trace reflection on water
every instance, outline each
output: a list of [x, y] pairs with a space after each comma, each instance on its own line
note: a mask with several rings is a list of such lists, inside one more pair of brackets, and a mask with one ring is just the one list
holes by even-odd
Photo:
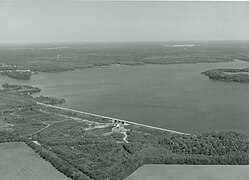
[[42, 88], [42, 94], [48, 96], [57, 96], [66, 98], [66, 103], [64, 106], [79, 110], [81, 110], [103, 115], [125, 119], [146, 124], [190, 133], [197, 132], [222, 130], [226, 131], [233, 130], [244, 132], [248, 132], [249, 128], [249, 100], [248, 96], [249, 84], [245, 84], [232, 82], [224, 82], [211, 80], [201, 74], [201, 71], [217, 68], [233, 67], [238, 68], [249, 67], [249, 63], [237, 60], [235, 62], [221, 63], [180, 64], [173, 65], [155, 65], [133, 66], [114, 66], [107, 68], [96, 68], [86, 69], [57, 73], [41, 73], [32, 77], [31, 81], [20, 81], [1, 76], [0, 83], [6, 83], [4, 82], [35, 85]]

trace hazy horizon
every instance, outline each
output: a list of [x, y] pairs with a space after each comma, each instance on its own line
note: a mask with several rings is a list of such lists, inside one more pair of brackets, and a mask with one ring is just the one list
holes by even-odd
[[170, 46], [171, 44], [173, 45], [177, 43], [183, 44], [184, 43], [219, 43], [226, 42], [237, 43], [241, 43], [246, 42], [244, 43], [249, 43], [249, 39], [246, 40], [172, 40], [166, 41], [168, 40], [156, 41], [151, 40], [137, 41], [131, 41], [133, 40], [127, 41], [118, 41], [120, 40], [114, 41], [80, 41], [76, 42], [78, 41], [72, 42], [74, 41], [62, 42], [53, 42], [55, 41], [47, 42], [9, 42], [1, 43], [0, 41], [0, 46], [23, 46], [32, 45], [36, 46], [49, 45], [69, 45], [67, 46], [74, 45], [78, 45], [97, 44], [128, 44], [132, 43], [136, 44], [143, 43], [168, 43]]
[[8, 2], [4, 1], [0, 3], [0, 20], [1, 22], [0, 35], [1, 44], [17, 44], [63, 43], [122, 42], [177, 41], [224, 41], [249, 40], [249, 2], [147, 2], [149, 1], [141, 2], [97, 2], [67, 1], [60, 2], [24, 1], [21, 2], [15, 1]]

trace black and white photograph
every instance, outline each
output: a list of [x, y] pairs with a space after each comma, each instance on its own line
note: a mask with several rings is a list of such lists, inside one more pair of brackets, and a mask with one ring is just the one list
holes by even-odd
[[85, 1], [81, 0], [0, 0], [0, 180], [249, 180], [249, 1], [194, 1], [108, 0]]

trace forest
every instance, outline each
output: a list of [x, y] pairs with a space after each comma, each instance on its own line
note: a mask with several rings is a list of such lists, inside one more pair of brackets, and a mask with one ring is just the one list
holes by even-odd
[[73, 141], [58, 142], [41, 140], [42, 146], [37, 145], [31, 140], [27, 138], [18, 136], [17, 134], [0, 131], [1, 135], [0, 142], [19, 141], [23, 141], [32, 148], [44, 159], [50, 162], [53, 166], [66, 175], [76, 180], [100, 179], [122, 179], [124, 178], [133, 172], [139, 167], [145, 164], [231, 164], [236, 165], [249, 164], [249, 145], [248, 136], [239, 133], [231, 132], [212, 132], [199, 135], [189, 136], [179, 136], [179, 135], [161, 139], [157, 142], [143, 143], [133, 142], [125, 144], [119, 144], [110, 140], [102, 140], [90, 138], [80, 139], [78, 138]]
[[[162, 42], [147, 42], [99, 43], [52, 44], [34, 44], [31, 49], [24, 50], [23, 48], [31, 48], [26, 45], [22, 45], [15, 47], [15, 50], [1, 49], [0, 59], [0, 63], [5, 63], [7, 64], [21, 66], [32, 71], [47, 72], [55, 72], [72, 70], [76, 68], [87, 68], [103, 66], [108, 66], [114, 64], [133, 65], [156, 64], [165, 64], [211, 62], [224, 62], [233, 61], [234, 59], [238, 59], [246, 61], [249, 61], [248, 50], [248, 43], [244, 41], [230, 41], [232, 42], [212, 41], [176, 42], [172, 41], [168, 42], [160, 41]], [[177, 44], [185, 44], [187, 43], [196, 44], [192, 47], [179, 47], [173, 45]], [[63, 49], [50, 49], [54, 46], [63, 46]], [[57, 60], [58, 53], [61, 57]]]

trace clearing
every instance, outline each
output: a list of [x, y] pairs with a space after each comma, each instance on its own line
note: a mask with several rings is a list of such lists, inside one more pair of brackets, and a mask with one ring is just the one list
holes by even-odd
[[22, 142], [12, 142], [10, 143], [1, 143], [0, 146], [0, 175], [1, 175], [0, 179], [3, 180], [46, 180], [50, 179], [57, 180], [69, 180], [71, 179], [67, 177], [58, 171], [48, 162], [44, 160], [29, 147], [24, 143]]
[[125, 179], [126, 180], [152, 180], [150, 179], [159, 180], [166, 180], [164, 179], [171, 180], [207, 180], [247, 180], [249, 176], [249, 166], [247, 165], [211, 165], [213, 166], [207, 165], [156, 165], [150, 164], [152, 165], [144, 165], [136, 170], [136, 171]]

